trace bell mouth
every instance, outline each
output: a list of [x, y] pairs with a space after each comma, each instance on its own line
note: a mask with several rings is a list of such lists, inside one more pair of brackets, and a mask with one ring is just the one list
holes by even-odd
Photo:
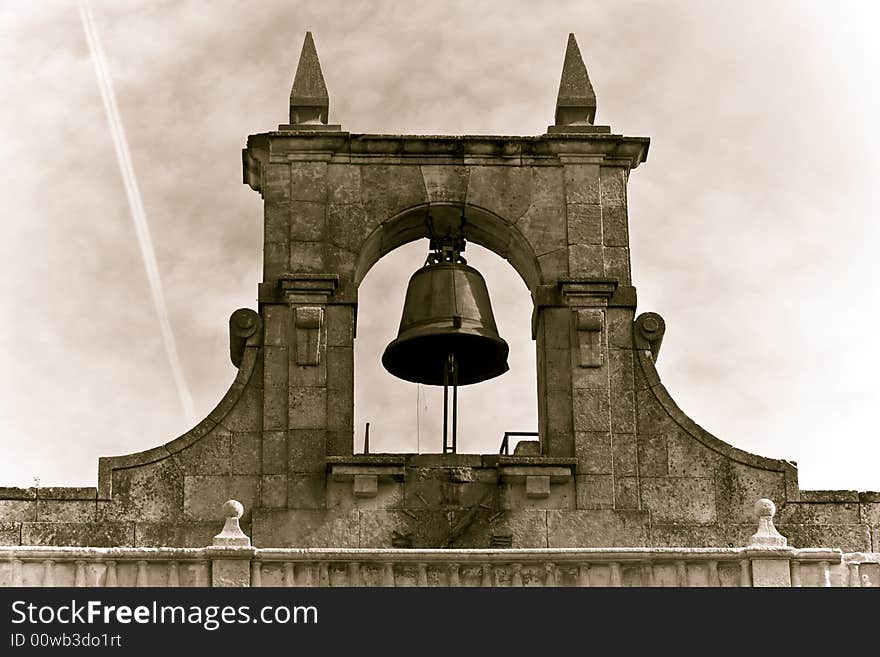
[[444, 378], [449, 354], [454, 354], [458, 371], [458, 386], [474, 384], [500, 376], [509, 370], [507, 360], [509, 348], [505, 340], [487, 331], [471, 328], [438, 327], [434, 323], [409, 331], [406, 336], [396, 339], [387, 346], [382, 357], [383, 366], [393, 376], [410, 382], [440, 386], [444, 385]]

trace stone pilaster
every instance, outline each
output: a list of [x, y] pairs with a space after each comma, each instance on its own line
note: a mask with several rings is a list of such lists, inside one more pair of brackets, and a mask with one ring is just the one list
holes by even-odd
[[280, 293], [288, 310], [287, 337], [288, 350], [287, 355], [287, 445], [283, 453], [285, 478], [274, 485], [284, 486], [286, 505], [290, 508], [322, 508], [325, 504], [325, 463], [328, 433], [338, 427], [340, 411], [328, 412], [334, 390], [339, 388], [339, 370], [345, 367], [340, 361], [339, 347], [328, 348], [328, 308], [328, 303], [338, 285], [338, 276], [326, 274], [288, 273], [279, 278]]

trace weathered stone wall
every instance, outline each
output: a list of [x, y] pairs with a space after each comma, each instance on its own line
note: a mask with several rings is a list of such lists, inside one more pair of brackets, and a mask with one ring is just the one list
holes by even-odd
[[[593, 127], [580, 132], [531, 138], [412, 137], [285, 131], [252, 136], [244, 153], [245, 181], [265, 198], [264, 273], [256, 311], [237, 310], [230, 323], [231, 354], [239, 374], [219, 406], [192, 431], [166, 444], [138, 454], [100, 459], [98, 489], [0, 489], [0, 542], [14, 545], [205, 546], [216, 531], [216, 509], [229, 498], [244, 504], [243, 525], [258, 547], [462, 547], [741, 546], [754, 530], [752, 505], [757, 498], [771, 498], [779, 504], [778, 526], [795, 547], [822, 546], [854, 551], [880, 551], [880, 494], [799, 491], [795, 465], [745, 453], [708, 434], [679, 409], [660, 382], [655, 363], [664, 328], [658, 315], [635, 316], [637, 295], [630, 279], [626, 186], [630, 170], [644, 160], [648, 141], [612, 135], [607, 128]], [[376, 260], [400, 245], [426, 236], [427, 213], [441, 232], [465, 213], [465, 237], [506, 257], [532, 291], [540, 440], [532, 455], [353, 455], [354, 348], [358, 284]]]

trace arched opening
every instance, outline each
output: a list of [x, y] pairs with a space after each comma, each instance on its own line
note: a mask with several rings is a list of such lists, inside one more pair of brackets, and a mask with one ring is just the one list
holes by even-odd
[[[359, 286], [357, 332], [355, 343], [355, 453], [363, 452], [365, 424], [370, 423], [370, 452], [441, 453], [442, 447], [443, 387], [415, 384], [395, 378], [382, 367], [381, 356], [387, 344], [396, 338], [409, 277], [424, 263], [429, 241], [414, 233], [417, 240], [394, 248], [371, 267]], [[538, 429], [535, 345], [531, 338], [532, 299], [524, 278], [505, 260], [489, 250], [469, 241], [465, 253], [469, 264], [479, 270], [486, 281], [499, 333], [510, 345], [509, 371], [495, 379], [459, 388], [458, 431], [458, 453], [497, 454], [504, 432], [534, 432]], [[420, 223], [412, 230], [423, 230], [424, 215]]]
[[[474, 205], [458, 203], [432, 203], [412, 207], [385, 220], [367, 236], [360, 248], [355, 269], [355, 285], [359, 284], [378, 260], [398, 247], [428, 235], [427, 223], [429, 216], [436, 234], [440, 235], [460, 227], [468, 242], [481, 245], [507, 260], [531, 292], [541, 281], [541, 270], [533, 250], [521, 232], [503, 218], [488, 210]], [[462, 225], [462, 215], [466, 219]]]

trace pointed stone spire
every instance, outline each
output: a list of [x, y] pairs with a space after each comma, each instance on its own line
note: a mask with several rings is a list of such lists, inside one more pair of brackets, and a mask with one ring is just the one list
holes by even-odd
[[339, 129], [339, 126], [328, 126], [329, 98], [313, 38], [311, 32], [307, 32], [303, 44], [290, 95], [290, 111], [289, 115], [290, 125], [281, 127], [288, 129], [305, 129], [316, 130]]
[[555, 113], [555, 126], [592, 126], [596, 111], [596, 97], [592, 86], [574, 34], [570, 33], [568, 39]]

